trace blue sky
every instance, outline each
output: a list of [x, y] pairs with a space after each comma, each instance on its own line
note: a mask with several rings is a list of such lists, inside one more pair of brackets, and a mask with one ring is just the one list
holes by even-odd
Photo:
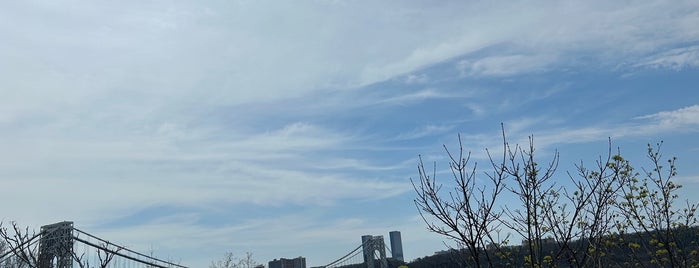
[[[501, 121], [513, 143], [533, 135], [543, 162], [557, 149], [561, 154], [560, 183], [575, 162], [591, 163], [606, 151], [608, 137], [632, 160], [642, 164], [646, 144], [664, 141], [664, 153], [678, 157], [679, 176], [687, 194], [699, 191], [699, 138], [699, 4], [695, 1], [445, 1], [438, 4], [422, 1], [67, 1], [4, 1], [0, 6], [0, 202], [1, 219], [35, 227], [63, 220], [74, 220], [78, 228], [142, 251], [153, 250], [156, 256], [175, 258], [192, 267], [204, 267], [228, 250], [240, 255], [249, 250], [262, 264], [274, 258], [305, 256], [310, 266], [326, 264], [357, 246], [362, 234], [387, 235], [390, 230], [401, 230], [406, 259], [425, 256], [444, 248], [442, 238], [427, 232], [415, 209], [409, 178], [416, 176], [417, 155], [446, 167], [441, 145], [454, 146], [458, 132], [476, 160], [483, 161], [485, 148], [498, 149]], [[684, 195], [696, 203], [696, 195]]]

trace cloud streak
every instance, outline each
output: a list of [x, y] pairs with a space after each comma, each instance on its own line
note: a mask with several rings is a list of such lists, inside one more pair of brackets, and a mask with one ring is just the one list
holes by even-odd
[[[641, 68], [686, 71], [698, 67], [696, 43], [699, 39], [699, 5], [694, 1], [647, 1], [630, 4], [601, 1], [578, 3], [447, 2], [439, 4], [397, 1], [319, 1], [276, 3], [260, 1], [190, 2], [185, 1], [149, 2], [129, 0], [117, 4], [69, 1], [4, 3], [0, 11], [0, 162], [0, 197], [21, 201], [21, 205], [1, 207], [6, 216], [33, 226], [68, 219], [100, 230], [107, 239], [125, 238], [132, 245], [147, 246], [148, 241], [162, 241], [163, 246], [196, 240], [189, 249], [211, 245], [266, 250], [279, 235], [324, 244], [368, 233], [386, 232], [382, 228], [416, 229], [406, 173], [411, 174], [416, 156], [434, 144], [453, 140], [457, 131], [472, 148], [500, 148], [496, 122], [508, 122], [513, 138], [535, 127], [542, 129], [535, 137], [546, 146], [673, 132], [694, 133], [698, 127], [699, 109], [689, 93], [685, 103], [673, 102], [618, 120], [571, 124], [563, 113], [582, 106], [575, 97], [561, 97], [583, 93], [567, 90], [586, 81], [561, 81], [575, 76], [551, 77], [549, 72], [573, 74], [588, 70]], [[241, 208], [251, 208], [249, 214], [229, 216], [239, 222], [215, 222]], [[139, 215], [160, 207], [173, 209], [162, 215]], [[391, 217], [408, 223], [391, 225], [393, 219], [371, 222], [374, 217]], [[278, 254], [300, 255], [283, 246], [275, 249]], [[522, 75], [542, 83], [520, 85]], [[539, 106], [551, 106], [549, 102], [563, 106], [541, 112]], [[211, 256], [203, 256], [194, 266], [205, 266]], [[286, 211], [277, 217], [263, 214], [271, 210]], [[360, 211], [355, 207], [371, 207], [373, 211]], [[335, 208], [348, 215], [333, 215]]]
[[[584, 143], [605, 140], [609, 138], [616, 140], [628, 137], [646, 137], [666, 133], [689, 132], [697, 132], [699, 128], [699, 105], [694, 105], [674, 110], [664, 111], [637, 117], [628, 123], [611, 125], [601, 124], [593, 126], [578, 128], [543, 128], [548, 130], [540, 131], [536, 131], [535, 137], [537, 147], [546, 148], [555, 145], [577, 143]], [[531, 122], [541, 121], [524, 119], [524, 121], [519, 120], [520, 125], [508, 133], [509, 136], [514, 136], [517, 141], [516, 143], [523, 144], [528, 142], [520, 136], [527, 135], [522, 131], [528, 131], [531, 127]]]

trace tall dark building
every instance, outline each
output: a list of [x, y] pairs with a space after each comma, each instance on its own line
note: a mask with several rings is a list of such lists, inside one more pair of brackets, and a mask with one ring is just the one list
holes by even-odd
[[403, 250], [402, 246], [401, 233], [398, 231], [390, 231], [389, 234], [391, 247], [392, 257], [397, 260], [404, 261]]
[[306, 268], [306, 261], [304, 257], [296, 257], [298, 258], [290, 259], [281, 258], [278, 260], [276, 259], [268, 263], [268, 268]]

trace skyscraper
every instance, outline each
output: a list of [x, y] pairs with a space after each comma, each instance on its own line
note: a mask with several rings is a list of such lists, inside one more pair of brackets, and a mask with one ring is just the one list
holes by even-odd
[[398, 231], [393, 231], [389, 232], [391, 248], [392, 255], [393, 259], [404, 261], [402, 244], [401, 237], [401, 233]]

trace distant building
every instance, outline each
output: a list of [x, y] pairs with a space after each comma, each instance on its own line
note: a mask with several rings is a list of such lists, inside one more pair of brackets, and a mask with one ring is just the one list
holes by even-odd
[[458, 253], [458, 251], [454, 249], [450, 249], [446, 250], [443, 250], [434, 252], [433, 256], [434, 255], [437, 255], [452, 254]]
[[391, 231], [389, 233], [391, 249], [392, 257], [397, 260], [404, 261], [403, 250], [402, 246], [401, 233], [398, 231]]
[[303, 257], [299, 257], [292, 259], [288, 259], [282, 258], [278, 260], [276, 259], [268, 263], [268, 268], [306, 268], [306, 259]]
[[486, 250], [496, 250], [500, 245], [501, 244], [490, 242], [492, 243], [490, 243], [486, 246]]
[[[541, 243], [544, 245], [550, 245], [555, 243], [555, 241], [553, 238], [549, 237], [547, 238], [543, 238], [541, 239]], [[521, 245], [525, 247], [528, 247], [530, 243], [530, 241], [526, 239], [522, 241]]]

